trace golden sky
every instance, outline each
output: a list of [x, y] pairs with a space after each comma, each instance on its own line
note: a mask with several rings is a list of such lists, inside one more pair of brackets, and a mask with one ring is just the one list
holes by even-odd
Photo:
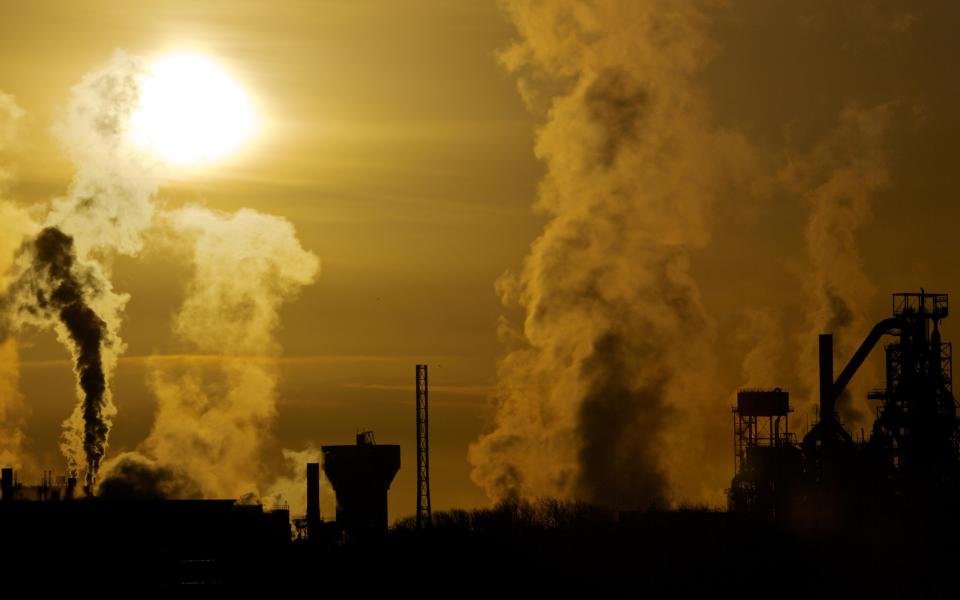
[[[281, 449], [350, 442], [358, 429], [374, 429], [378, 442], [402, 444], [402, 468], [389, 494], [392, 518], [414, 513], [414, 363], [430, 364], [433, 508], [475, 507], [504, 491], [482, 474], [473, 482], [467, 447], [493, 426], [493, 389], [519, 385], [529, 367], [496, 367], [513, 347], [497, 337], [502, 315], [518, 329], [537, 306], [556, 311], [566, 285], [563, 274], [591, 267], [611, 289], [624, 285], [622, 312], [641, 311], [657, 322], [657, 289], [667, 305], [675, 288], [643, 287], [657, 261], [644, 244], [592, 245], [585, 255], [555, 241], [573, 233], [543, 227], [550, 218], [616, 223], [606, 211], [623, 211], [627, 230], [609, 233], [676, 251], [683, 291], [698, 304], [693, 326], [648, 327], [643, 319], [616, 333], [623, 338], [694, 349], [663, 362], [664, 373], [687, 369], [696, 384], [671, 388], [667, 402], [692, 394], [689, 435], [678, 420], [658, 450], [678, 454], [702, 445], [718, 459], [705, 479], [721, 483], [732, 475], [728, 404], [737, 385], [784, 385], [793, 391], [800, 423], [809, 412], [808, 344], [837, 314], [825, 315], [823, 289], [835, 290], [852, 311], [840, 354], [889, 311], [889, 292], [919, 289], [952, 292], [958, 288], [956, 230], [960, 85], [954, 73], [960, 10], [945, 2], [736, 2], [696, 4], [690, 13], [667, 2], [525, 3], [444, 0], [308, 2], [59, 2], [5, 1], [0, 26], [0, 88], [24, 110], [15, 139], [0, 158], [13, 171], [4, 198], [41, 216], [51, 200], [66, 193], [75, 169], [51, 129], [64, 114], [74, 85], [119, 49], [149, 58], [183, 50], [206, 55], [224, 67], [250, 94], [261, 124], [258, 133], [231, 158], [179, 174], [161, 184], [156, 205], [171, 210], [192, 203], [231, 213], [245, 207], [289, 220], [303, 249], [320, 257], [320, 275], [280, 309], [280, 355], [262, 359], [278, 366], [277, 411], [263, 463], [279, 469]], [[120, 332], [127, 345], [115, 373], [110, 455], [136, 449], [151, 432], [156, 405], [148, 365], [213, 364], [183, 344], [172, 327], [190, 274], [181, 249], [149, 244], [140, 255], [111, 257], [113, 288], [130, 295]], [[28, 408], [25, 449], [39, 468], [63, 469], [57, 437], [76, 400], [69, 356], [50, 331], [19, 333], [20, 388]], [[608, 150], [582, 124], [598, 110], [623, 111], [622, 104], [597, 103], [594, 95], [609, 71], [619, 98], [643, 107], [646, 98], [673, 98], [674, 107], [651, 100], [650, 122], [619, 142], [631, 148], [610, 178], [596, 179], [582, 155]], [[591, 368], [565, 324], [527, 331], [525, 339], [541, 349], [536, 374], [579, 390], [574, 371], [544, 366], [544, 349], [569, 354], [578, 372]], [[565, 435], [529, 431], [538, 448], [506, 457], [495, 436], [473, 465], [510, 463], [533, 482], [543, 453]], [[692, 456], [661, 461], [677, 500], [715, 501], [718, 495], [687, 484]], [[595, 498], [607, 480], [566, 485], [563, 467], [522, 491]], [[639, 217], [592, 196], [620, 197], [624, 184], [658, 199]], [[494, 283], [508, 269], [526, 279], [527, 300], [503, 307]], [[540, 412], [565, 414], [564, 393], [549, 391]], [[616, 369], [629, 371], [650, 356], [637, 349]], [[570, 318], [598, 323], [595, 305]], [[555, 461], [587, 465], [567, 448]], [[590, 327], [592, 357], [604, 336]], [[548, 267], [522, 276], [527, 263]], [[529, 250], [541, 234], [544, 248]]]

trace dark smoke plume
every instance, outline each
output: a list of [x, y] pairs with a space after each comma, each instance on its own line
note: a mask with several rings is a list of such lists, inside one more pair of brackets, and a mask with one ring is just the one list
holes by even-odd
[[[578, 453], [582, 471], [579, 478], [580, 495], [591, 502], [626, 507], [664, 506], [668, 503], [664, 492], [667, 488], [666, 476], [659, 462], [660, 432], [666, 425], [666, 415], [670, 412], [664, 401], [664, 386], [669, 378], [666, 372], [637, 387], [629, 375], [632, 366], [627, 359], [643, 352], [631, 347], [631, 342], [620, 335], [607, 334], [595, 342], [593, 354], [583, 363], [584, 378], [592, 383], [580, 404], [578, 429], [583, 442]], [[626, 470], [632, 477], [623, 477]]]
[[59, 322], [74, 358], [74, 368], [80, 393], [83, 428], [82, 440], [86, 463], [86, 483], [88, 489], [92, 489], [106, 446], [110, 423], [104, 411], [110, 402], [106, 396], [107, 384], [102, 351], [109, 338], [108, 325], [89, 304], [87, 294], [97, 293], [97, 280], [91, 273], [77, 267], [72, 238], [55, 227], [45, 227], [22, 251], [29, 259], [29, 266], [15, 286], [25, 288], [18, 294], [20, 311], [29, 313], [35, 320]]
[[124, 500], [193, 499], [203, 498], [199, 485], [180, 469], [160, 465], [136, 453], [126, 453], [117, 457], [105, 468], [106, 474], [100, 484], [97, 496], [105, 499]]

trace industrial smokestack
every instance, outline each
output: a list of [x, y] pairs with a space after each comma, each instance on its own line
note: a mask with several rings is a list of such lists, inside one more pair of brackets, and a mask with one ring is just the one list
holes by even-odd
[[832, 334], [821, 334], [819, 337], [819, 369], [820, 391], [820, 422], [831, 421], [835, 419], [835, 410], [833, 392], [834, 375], [833, 372], [833, 339]]
[[14, 486], [13, 475], [13, 468], [3, 468], [0, 472], [0, 494], [2, 494], [2, 501], [9, 501], [13, 499], [13, 490]]
[[311, 462], [306, 464], [307, 502], [307, 510], [306, 515], [308, 531], [308, 538], [312, 538], [316, 531], [317, 525], [320, 520], [320, 467], [319, 463]]

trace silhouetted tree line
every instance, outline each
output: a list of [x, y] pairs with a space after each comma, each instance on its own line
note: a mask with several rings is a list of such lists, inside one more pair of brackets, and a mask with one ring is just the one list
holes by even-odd
[[[609, 526], [617, 521], [618, 512], [585, 503], [548, 499], [530, 500], [519, 500], [503, 502], [491, 508], [469, 510], [457, 509], [433, 513], [433, 531], [458, 530], [476, 534], [509, 531], [516, 533], [533, 530], [564, 529], [568, 531], [583, 527], [592, 528]], [[410, 517], [396, 522], [393, 528], [394, 535], [416, 529], [416, 518]]]
[[949, 575], [960, 556], [960, 518], [932, 513], [915, 520], [899, 514], [853, 521], [833, 531], [814, 531], [766, 519], [697, 507], [684, 507], [678, 510], [618, 511], [583, 503], [546, 500], [505, 502], [492, 508], [435, 512], [431, 529], [417, 532], [414, 518], [397, 521], [380, 545], [363, 548], [344, 546], [330, 550], [325, 557], [344, 573], [354, 566], [376, 564], [400, 581], [422, 568], [431, 574], [426, 584], [441, 587], [451, 580], [472, 582], [474, 586], [495, 588], [507, 582], [525, 582], [542, 588], [623, 587], [629, 591], [654, 594], [693, 593], [767, 589], [789, 594], [829, 592], [864, 593], [913, 596], [935, 594], [954, 588]]

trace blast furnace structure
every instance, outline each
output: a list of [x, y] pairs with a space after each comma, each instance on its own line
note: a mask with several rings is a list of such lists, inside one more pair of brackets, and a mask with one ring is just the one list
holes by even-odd
[[[822, 334], [819, 339], [819, 419], [798, 445], [788, 429], [789, 399], [783, 390], [741, 390], [734, 413], [735, 471], [728, 497], [731, 510], [829, 525], [854, 516], [879, 512], [951, 510], [960, 499], [960, 427], [952, 386], [952, 345], [941, 340], [940, 328], [949, 311], [947, 294], [920, 292], [892, 295], [892, 316], [877, 323], [835, 378], [832, 334]], [[870, 392], [868, 398], [877, 401], [876, 416], [869, 434], [857, 441], [847, 432], [836, 411], [836, 405], [850, 381], [884, 335], [894, 338], [884, 348], [885, 380], [883, 388]]]

